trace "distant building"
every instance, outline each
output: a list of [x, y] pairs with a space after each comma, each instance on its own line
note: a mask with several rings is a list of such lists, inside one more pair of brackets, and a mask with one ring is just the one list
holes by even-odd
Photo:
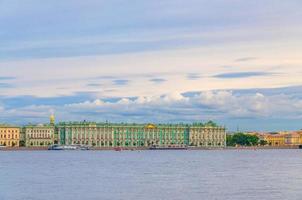
[[285, 135], [285, 144], [288, 145], [298, 145], [302, 144], [302, 133], [300, 132], [292, 132]]
[[291, 131], [293, 132], [285, 131], [279, 131], [281, 132], [267, 133], [259, 133], [258, 135], [260, 139], [266, 141], [268, 146], [289, 146], [302, 145], [302, 131]]
[[26, 126], [23, 127], [21, 133], [21, 137], [22, 145], [24, 142], [24, 146], [29, 147], [39, 147], [48, 146], [54, 144], [56, 139], [55, 134], [55, 116], [52, 114], [50, 118], [49, 124], [42, 124], [34, 125], [30, 124]]
[[285, 144], [285, 134], [282, 134], [278, 133], [276, 134], [265, 134], [259, 139], [262, 139], [267, 142], [268, 145], [271, 146], [284, 146]]
[[71, 123], [60, 123], [57, 125], [58, 131], [58, 136], [59, 144], [66, 145], [73, 145], [77, 144], [101, 147], [148, 147], [152, 146], [169, 147], [193, 146], [198, 147], [224, 147], [226, 144], [226, 135], [225, 128], [213, 125], [209, 126], [201, 124], [157, 124], [159, 125], [151, 124], [135, 124], [113, 123], [78, 122]]
[[38, 125], [28, 125], [24, 127], [22, 131], [25, 136], [24, 135], [25, 138], [24, 143], [25, 141], [25, 146], [30, 147], [37, 147], [46, 146], [54, 144], [54, 135], [55, 127], [51, 125], [45, 125], [42, 124]]
[[8, 125], [0, 125], [0, 145], [2, 146], [13, 147], [17, 147], [19, 146], [20, 132], [20, 128], [16, 126]]

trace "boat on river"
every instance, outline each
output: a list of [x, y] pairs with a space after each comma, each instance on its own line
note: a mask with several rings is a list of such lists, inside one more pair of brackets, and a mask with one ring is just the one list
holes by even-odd
[[166, 147], [156, 146], [152, 146], [148, 148], [150, 149], [148, 150], [187, 150], [187, 147], [183, 146], [170, 146]]
[[122, 148], [120, 147], [115, 147], [114, 150], [117, 151], [122, 151]]
[[48, 150], [89, 150], [89, 147], [88, 146], [76, 145], [58, 145], [57, 144], [49, 146]]

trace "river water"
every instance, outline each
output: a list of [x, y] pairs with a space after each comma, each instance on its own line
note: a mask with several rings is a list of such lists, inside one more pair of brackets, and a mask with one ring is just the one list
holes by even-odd
[[116, 200], [120, 199], [159, 200], [229, 200], [271, 199], [302, 200], [302, 150], [218, 150], [202, 151], [124, 151], [120, 152], [108, 151], [0, 151], [0, 200]]

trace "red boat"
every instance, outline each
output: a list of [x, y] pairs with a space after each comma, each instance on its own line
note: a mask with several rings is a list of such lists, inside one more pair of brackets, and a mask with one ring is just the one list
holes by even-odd
[[122, 151], [122, 148], [120, 147], [115, 147], [114, 150], [117, 151]]

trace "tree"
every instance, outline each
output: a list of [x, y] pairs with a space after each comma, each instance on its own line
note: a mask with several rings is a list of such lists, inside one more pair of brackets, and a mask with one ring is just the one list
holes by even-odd
[[227, 146], [233, 146], [237, 145], [246, 146], [254, 146], [259, 144], [259, 137], [255, 135], [251, 135], [242, 133], [238, 133], [231, 135], [227, 135]]
[[247, 137], [247, 145], [250, 146], [255, 146], [259, 144], [259, 137], [255, 135], [246, 135]]
[[236, 145], [233, 139], [233, 136], [229, 134], [227, 134], [226, 139], [226, 145], [229, 146], [235, 146]]
[[260, 140], [259, 144], [262, 146], [264, 146], [268, 144], [267, 141], [263, 140]]
[[19, 143], [20, 147], [25, 147], [25, 141], [20, 141]]

